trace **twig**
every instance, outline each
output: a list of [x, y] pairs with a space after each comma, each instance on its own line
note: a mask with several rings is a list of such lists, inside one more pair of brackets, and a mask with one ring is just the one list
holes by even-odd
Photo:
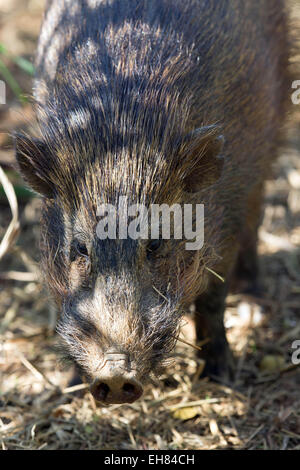
[[169, 406], [168, 409], [170, 409], [172, 411], [179, 409], [191, 407], [198, 406], [205, 404], [209, 404], [218, 403], [222, 400], [218, 398], [211, 398], [209, 399], [204, 399], [196, 401], [181, 403], [177, 405]]
[[13, 186], [9, 180], [1, 167], [0, 168], [0, 182], [2, 185], [8, 200], [11, 209], [12, 215], [12, 219], [6, 232], [0, 244], [0, 260], [9, 249], [16, 240], [20, 230], [20, 224], [18, 218], [18, 205], [17, 200]]
[[201, 347], [193, 344], [187, 341], [182, 339], [183, 338], [177, 338], [177, 341], [181, 342], [197, 350], [201, 351], [202, 349]]
[[300, 367], [300, 364], [290, 364], [290, 365], [281, 369], [280, 368], [279, 374], [281, 375], [287, 373]]
[[270, 382], [278, 380], [280, 376], [284, 374], [292, 371], [295, 370], [300, 367], [300, 364], [291, 364], [287, 366], [278, 370], [279, 371], [271, 374], [268, 374], [257, 379], [254, 383], [257, 384], [261, 384], [266, 382]]
[[40, 272], [38, 266], [38, 264], [30, 257], [28, 253], [27, 253], [22, 249], [18, 246], [14, 246], [12, 253], [14, 254], [16, 253], [21, 259], [25, 267], [30, 273], [35, 274], [40, 277]]
[[284, 344], [285, 342], [297, 337], [300, 333], [300, 325], [297, 325], [296, 327], [282, 335], [277, 342], [278, 345], [280, 346]]
[[251, 435], [246, 441], [244, 445], [245, 446], [250, 443], [253, 438], [265, 427], [265, 424], [263, 424], [259, 426]]
[[62, 390], [62, 394], [75, 393], [73, 392], [79, 391], [85, 389], [87, 389], [89, 387], [88, 384], [79, 384], [77, 385], [73, 385], [75, 386], [68, 387]]
[[37, 274], [29, 272], [7, 271], [9, 272], [6, 272], [0, 273], [0, 280], [12, 280], [24, 282], [37, 282], [38, 278]]
[[206, 338], [200, 341], [198, 341], [198, 347], [202, 348], [205, 345], [211, 341], [211, 338], [209, 337]]
[[19, 300], [14, 300], [11, 306], [9, 307], [0, 324], [0, 334], [4, 334], [2, 333], [7, 329], [11, 322], [15, 317], [20, 304]]
[[24, 366], [34, 375], [37, 379], [45, 381], [53, 388], [57, 388], [57, 386], [52, 383], [46, 376], [35, 368], [25, 357], [22, 353], [18, 353], [19, 357]]
[[225, 280], [222, 276], [218, 274], [214, 271], [211, 269], [207, 267], [204, 268], [211, 273], [220, 280], [221, 280], [224, 284]]
[[152, 284], [153, 289], [165, 300], [169, 303], [169, 301], [157, 288], [153, 285]]

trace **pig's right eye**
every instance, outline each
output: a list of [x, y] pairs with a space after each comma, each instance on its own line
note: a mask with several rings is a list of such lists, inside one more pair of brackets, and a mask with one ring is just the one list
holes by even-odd
[[147, 246], [147, 258], [150, 259], [151, 259], [152, 256], [156, 254], [157, 250], [158, 251], [162, 244], [162, 240], [160, 239], [154, 239], [150, 241]]

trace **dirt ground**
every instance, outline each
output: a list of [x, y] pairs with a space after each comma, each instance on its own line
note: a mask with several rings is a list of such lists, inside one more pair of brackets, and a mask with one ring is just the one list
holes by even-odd
[[[40, 202], [24, 189], [22, 182], [10, 168], [13, 158], [10, 139], [7, 133], [18, 128], [26, 129], [32, 118], [31, 104], [20, 104], [11, 89], [7, 86], [7, 104], [0, 107], [0, 164], [14, 184], [18, 200], [21, 230], [17, 243], [0, 261], [0, 448], [7, 449], [197, 449], [300, 449], [300, 368], [292, 364], [293, 342], [300, 339], [300, 107], [296, 106], [290, 123], [287, 141], [277, 162], [271, 179], [267, 181], [263, 221], [259, 234], [259, 248], [264, 294], [260, 299], [236, 293], [228, 296], [225, 322], [228, 338], [237, 358], [237, 366], [235, 380], [231, 387], [201, 378], [202, 363], [196, 359], [194, 349], [179, 341], [173, 355], [173, 363], [157, 383], [147, 388], [142, 399], [131, 405], [115, 405], [108, 408], [98, 406], [86, 388], [79, 391], [67, 388], [71, 372], [59, 364], [56, 353], [55, 314], [50, 301], [40, 281], [38, 270], [38, 243]], [[0, 0], [0, 41], [13, 56], [21, 56], [32, 61], [41, 19], [43, 1], [37, 0]], [[4, 57], [0, 56], [25, 93], [31, 93], [31, 77], [17, 66], [10, 57]], [[3, 237], [11, 220], [11, 212], [5, 194], [0, 185], [0, 241]], [[194, 335], [191, 316], [184, 317], [181, 337], [192, 343]], [[295, 18], [300, 18], [300, 2], [295, 2], [293, 12]]]

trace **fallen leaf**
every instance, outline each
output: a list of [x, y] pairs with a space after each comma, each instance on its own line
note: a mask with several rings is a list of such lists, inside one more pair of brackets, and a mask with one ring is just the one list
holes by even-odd
[[259, 367], [262, 372], [269, 372], [269, 373], [278, 371], [284, 367], [285, 365], [285, 360], [283, 356], [275, 355], [266, 355], [262, 360], [260, 363]]
[[198, 415], [199, 413], [199, 408], [197, 407], [186, 407], [188, 408], [183, 408], [176, 410], [173, 412], [173, 416], [175, 419], [179, 419], [183, 421], [186, 420], [191, 419]]

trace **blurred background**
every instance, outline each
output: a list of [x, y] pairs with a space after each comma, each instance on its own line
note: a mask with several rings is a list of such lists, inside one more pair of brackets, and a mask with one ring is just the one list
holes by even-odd
[[[259, 234], [259, 248], [264, 295], [261, 299], [234, 292], [228, 297], [225, 323], [227, 335], [237, 359], [235, 380], [231, 387], [201, 378], [203, 363], [196, 359], [194, 348], [179, 341], [173, 356], [173, 362], [161, 379], [148, 388], [140, 401], [131, 405], [115, 405], [109, 408], [99, 408], [85, 387], [78, 390], [67, 387], [71, 372], [59, 364], [55, 350], [55, 311], [42, 285], [38, 267], [40, 202], [25, 186], [13, 169], [14, 158], [10, 133], [18, 129], [27, 130], [35, 124], [30, 102], [34, 54], [42, 16], [44, 0], [0, 0], [0, 79], [6, 83], [6, 104], [0, 104], [0, 187], [0, 243], [6, 236], [6, 245], [0, 253], [0, 448], [7, 449], [300, 449], [300, 369], [292, 363], [293, 342], [300, 339], [300, 106], [294, 105], [286, 141], [266, 187], [263, 222]], [[189, 343], [194, 341], [193, 321], [187, 313], [183, 321], [181, 336]], [[300, 25], [300, 2], [289, 2], [293, 25]], [[10, 182], [13, 186], [18, 201], [15, 205]], [[299, 56], [292, 58], [296, 68], [300, 57], [300, 42]], [[11, 223], [10, 237], [6, 233]]]

